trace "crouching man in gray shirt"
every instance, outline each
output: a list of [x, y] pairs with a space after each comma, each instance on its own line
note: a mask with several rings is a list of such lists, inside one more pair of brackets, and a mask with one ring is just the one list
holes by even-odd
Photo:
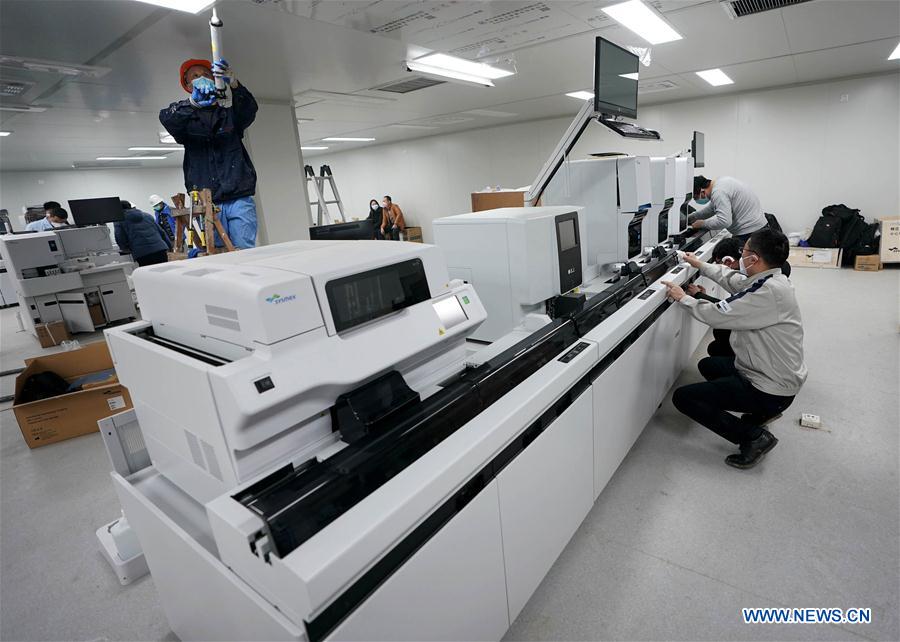
[[[680, 286], [665, 281], [669, 296], [687, 309], [693, 317], [715, 328], [731, 330], [730, 341], [735, 356], [717, 356], [704, 358], [699, 363], [699, 370], [707, 382], [680, 387], [673, 393], [673, 402], [678, 410], [740, 447], [740, 452], [726, 457], [726, 464], [738, 468], [752, 468], [777, 444], [777, 440], [764, 426], [789, 406], [806, 379], [807, 371], [803, 358], [803, 326], [793, 287], [781, 269], [788, 255], [788, 239], [780, 232], [766, 228], [751, 235], [742, 249], [739, 272], [725, 266], [704, 263], [688, 252], [684, 258], [689, 264], [731, 293], [730, 297], [716, 303], [688, 296]], [[730, 412], [746, 413], [739, 418]]]
[[726, 229], [743, 243], [753, 233], [767, 226], [767, 221], [759, 200], [755, 193], [744, 183], [735, 178], [724, 176], [714, 179], [709, 179], [701, 175], [694, 178], [694, 198], [700, 200], [708, 199], [709, 203], [692, 214], [691, 228], [716, 231]]

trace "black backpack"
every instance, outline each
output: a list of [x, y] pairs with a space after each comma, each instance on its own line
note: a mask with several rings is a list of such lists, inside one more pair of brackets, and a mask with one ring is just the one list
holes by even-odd
[[840, 241], [841, 223], [841, 219], [835, 216], [830, 216], [822, 215], [816, 222], [812, 231], [807, 241], [810, 246], [816, 248], [835, 248], [839, 246]]
[[775, 215], [770, 213], [764, 213], [767, 223], [768, 227], [776, 231], [783, 233], [783, 230]]
[[842, 264], [846, 266], [853, 265], [857, 256], [873, 255], [878, 253], [880, 248], [879, 237], [879, 225], [876, 223], [866, 224], [864, 223], [854, 245], [851, 247], [844, 249], [842, 257]]
[[67, 393], [69, 387], [69, 383], [59, 375], [51, 371], [36, 373], [27, 378], [16, 401], [20, 404], [58, 396]]

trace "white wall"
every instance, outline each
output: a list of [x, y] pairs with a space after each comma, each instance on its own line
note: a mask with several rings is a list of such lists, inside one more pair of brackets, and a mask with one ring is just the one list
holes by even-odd
[[183, 175], [180, 167], [154, 169], [150, 168], [138, 169], [0, 172], [0, 208], [7, 208], [14, 229], [23, 230], [22, 206], [39, 205], [51, 199], [60, 203], [68, 210], [67, 200], [73, 199], [115, 196], [128, 200], [144, 211], [151, 210], [148, 199], [151, 194], [158, 194], [168, 201], [172, 194], [184, 192]]
[[[665, 140], [654, 143], [622, 139], [596, 123], [591, 125], [570, 157], [579, 158], [592, 152], [615, 151], [653, 155], [669, 154], [688, 147], [694, 128], [706, 133], [706, 167], [700, 171], [709, 177], [732, 174], [754, 186], [766, 211], [776, 214], [787, 232], [811, 227], [825, 205], [842, 202], [859, 209], [868, 219], [900, 214], [900, 125], [900, 75], [890, 74], [737, 94], [641, 108], [639, 123], [660, 130]], [[329, 163], [337, 180], [347, 215], [365, 217], [369, 200], [389, 193], [402, 208], [410, 225], [422, 225], [426, 242], [431, 238], [430, 221], [438, 217], [470, 211], [470, 193], [491, 184], [517, 188], [530, 183], [572, 118], [557, 118], [425, 138], [317, 156], [306, 161], [315, 166]], [[573, 115], [579, 105], [573, 101]]]

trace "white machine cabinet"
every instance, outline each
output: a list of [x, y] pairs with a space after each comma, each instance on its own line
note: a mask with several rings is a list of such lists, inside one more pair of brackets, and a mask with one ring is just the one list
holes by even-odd
[[505, 560], [510, 622], [514, 621], [581, 523], [593, 504], [593, 471], [592, 390], [588, 388], [518, 457], [498, 475], [504, 556]]
[[459, 513], [431, 539], [327, 638], [333, 640], [371, 641], [470, 640], [499, 640], [509, 626], [510, 620], [507, 613], [507, 578], [504, 571], [505, 538], [501, 539], [501, 522], [498, 504], [498, 480], [489, 484]]

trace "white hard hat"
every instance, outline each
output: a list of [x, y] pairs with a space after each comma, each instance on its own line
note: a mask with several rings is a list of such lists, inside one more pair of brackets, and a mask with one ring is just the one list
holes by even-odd
[[154, 194], [149, 197], [149, 201], [151, 205], [152, 206], [163, 202], [163, 200], [159, 195], [155, 194]]

